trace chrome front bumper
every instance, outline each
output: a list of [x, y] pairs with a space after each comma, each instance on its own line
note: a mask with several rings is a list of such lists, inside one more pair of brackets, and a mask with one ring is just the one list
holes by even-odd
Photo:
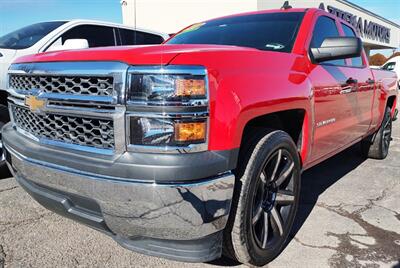
[[149, 254], [178, 260], [198, 262], [211, 260], [221, 256], [221, 247], [222, 231], [227, 223], [234, 187], [234, 176], [229, 172], [209, 179], [191, 183], [173, 184], [165, 184], [147, 183], [123, 179], [119, 180], [98, 176], [89, 176], [76, 170], [28, 158], [13, 149], [5, 143], [6, 161], [14, 176], [24, 189], [41, 204], [50, 209], [67, 217], [77, 220], [113, 236], [117, 242], [130, 249]]

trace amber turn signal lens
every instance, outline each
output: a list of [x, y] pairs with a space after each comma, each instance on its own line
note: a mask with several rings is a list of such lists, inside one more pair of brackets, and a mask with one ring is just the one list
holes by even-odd
[[203, 79], [177, 79], [176, 82], [176, 95], [179, 96], [205, 96], [206, 94], [205, 84], [205, 80]]
[[188, 123], [175, 123], [175, 141], [180, 142], [194, 142], [205, 141], [206, 137], [206, 122], [192, 122]]

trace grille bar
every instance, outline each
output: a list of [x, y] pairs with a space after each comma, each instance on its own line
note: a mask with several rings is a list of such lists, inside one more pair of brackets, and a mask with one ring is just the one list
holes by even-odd
[[112, 119], [102, 119], [64, 115], [52, 114], [37, 114], [33, 113], [27, 108], [11, 104], [11, 106], [14, 122], [17, 127], [39, 139], [46, 139], [59, 142], [100, 149], [106, 149], [111, 150], [115, 149], [114, 132], [114, 125]]
[[43, 75], [29, 75], [11, 74], [9, 80], [10, 87], [15, 90], [23, 91], [38, 90], [46, 93], [67, 94], [72, 94], [96, 96], [113, 96], [113, 77], [99, 77], [93, 76], [89, 77], [79, 76], [65, 76]]

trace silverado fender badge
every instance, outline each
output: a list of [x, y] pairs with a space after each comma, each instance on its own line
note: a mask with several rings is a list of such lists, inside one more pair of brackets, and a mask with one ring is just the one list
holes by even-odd
[[336, 122], [336, 118], [329, 118], [331, 119], [324, 120], [320, 122], [318, 122], [316, 126], [317, 128], [332, 124]]
[[36, 96], [28, 95], [30, 96], [26, 96], [25, 101], [25, 105], [27, 105], [31, 111], [31, 112], [38, 113], [42, 111], [46, 104], [46, 100], [42, 99], [40, 99]]

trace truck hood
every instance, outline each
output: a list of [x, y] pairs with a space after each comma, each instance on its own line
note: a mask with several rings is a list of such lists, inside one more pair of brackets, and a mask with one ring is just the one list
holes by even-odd
[[119, 61], [134, 65], [168, 65], [178, 54], [199, 53], [224, 51], [228, 52], [241, 51], [255, 51], [255, 49], [230, 46], [210, 45], [156, 45], [154, 46], [131, 46], [107, 48], [98, 48], [81, 50], [49, 52], [39, 54], [20, 57], [14, 63], [47, 62], [72, 61]]
[[11, 63], [12, 63], [17, 52], [17, 50], [10, 49], [6, 49], [0, 48], [0, 90], [5, 90], [6, 84], [6, 75], [9, 67]]
[[13, 58], [15, 55], [17, 51], [17, 50], [12, 49], [8, 49], [0, 48], [0, 62], [2, 62], [2, 63], [7, 61]]

